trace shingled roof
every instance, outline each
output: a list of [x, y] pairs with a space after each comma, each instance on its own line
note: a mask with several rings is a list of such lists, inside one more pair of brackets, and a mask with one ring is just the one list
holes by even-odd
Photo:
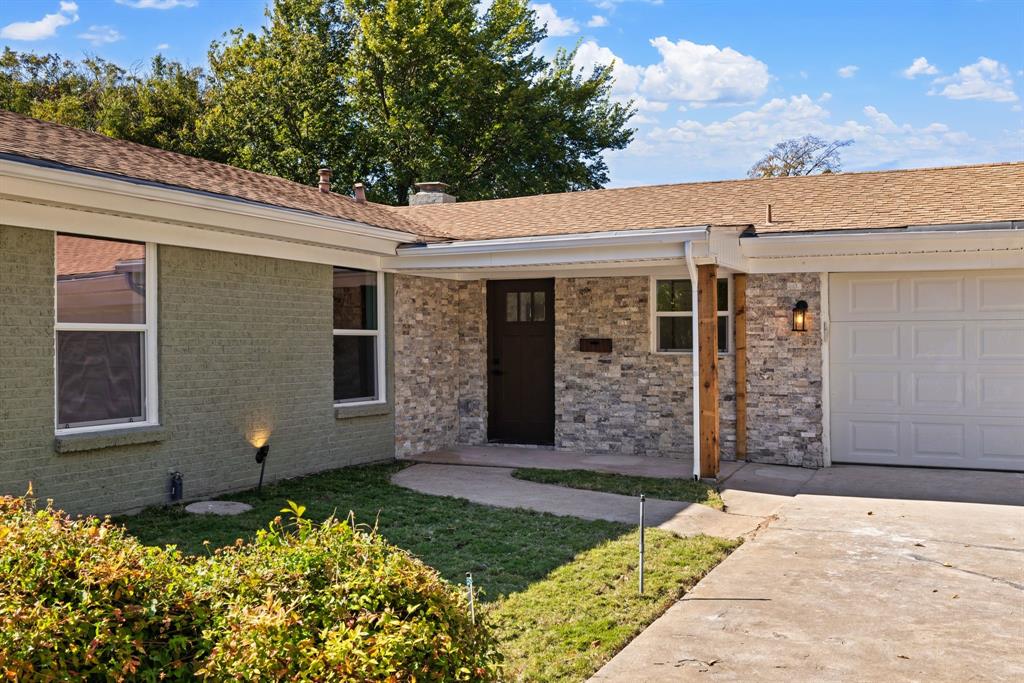
[[351, 220], [372, 226], [425, 236], [444, 236], [387, 206], [373, 203], [360, 203], [345, 195], [320, 192], [317, 188], [227, 165], [112, 138], [99, 134], [35, 119], [0, 109], [0, 153], [33, 159], [84, 170], [228, 197], [330, 217]]
[[[414, 234], [426, 239], [476, 240], [706, 225], [754, 226], [758, 233], [824, 230], [898, 228], [903, 226], [993, 222], [1024, 219], [1024, 162], [765, 179], [718, 181], [539, 195], [507, 199], [400, 207], [358, 202], [346, 196], [270, 176], [0, 111], [0, 153], [40, 160], [64, 166], [340, 218]], [[766, 223], [766, 207], [771, 204], [772, 223]]]
[[[892, 228], [919, 225], [978, 223], [1024, 219], [1024, 162], [953, 167], [663, 185], [542, 195], [508, 199], [402, 207], [398, 210], [428, 227], [441, 229], [462, 239], [485, 239], [706, 225], [753, 225], [759, 233], [800, 231]], [[767, 204], [772, 206], [772, 224], [766, 224]]]

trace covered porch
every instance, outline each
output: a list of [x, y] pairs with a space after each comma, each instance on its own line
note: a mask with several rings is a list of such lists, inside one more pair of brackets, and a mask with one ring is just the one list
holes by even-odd
[[[760, 462], [818, 467], [823, 464], [821, 421], [821, 337], [815, 323], [821, 279], [819, 273], [749, 274], [723, 254], [738, 253], [740, 228], [699, 227], [514, 240], [429, 244], [407, 249], [391, 263], [394, 267], [396, 454], [403, 458], [460, 446], [496, 444], [532, 445], [538, 449], [529, 457], [555, 458], [564, 453], [584, 452], [593, 457], [663, 459], [698, 479], [722, 477], [723, 464], [750, 458]], [[798, 300], [809, 304], [803, 332], [793, 332], [793, 307]]]

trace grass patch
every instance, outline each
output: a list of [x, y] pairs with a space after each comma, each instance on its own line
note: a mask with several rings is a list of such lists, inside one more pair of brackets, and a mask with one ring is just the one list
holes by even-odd
[[487, 610], [496, 627], [506, 661], [505, 680], [552, 681], [582, 681], [588, 678], [724, 558], [740, 542], [707, 537], [679, 538], [666, 531], [651, 528], [646, 535], [645, 595], [638, 595], [637, 556], [637, 531], [585, 552], [525, 590], [501, 599]]
[[657, 529], [647, 530], [646, 595], [637, 595], [637, 538], [634, 526], [610, 522], [590, 521], [529, 511], [495, 508], [457, 499], [425, 495], [390, 484], [389, 478], [403, 465], [391, 464], [349, 468], [265, 486], [262, 497], [251, 491], [226, 496], [253, 505], [254, 510], [235, 517], [198, 516], [185, 513], [182, 507], [156, 508], [115, 520], [148, 545], [174, 544], [187, 553], [198, 554], [251, 537], [276, 516], [289, 498], [307, 507], [305, 518], [319, 520], [333, 514], [343, 518], [352, 510], [357, 523], [377, 527], [382, 536], [437, 569], [448, 580], [462, 584], [466, 570], [473, 572], [474, 584], [482, 590], [480, 610], [496, 630], [506, 661], [506, 680], [547, 681], [585, 680], [727, 555], [739, 542], [703, 537], [682, 539]]
[[174, 544], [189, 554], [207, 553], [204, 542], [209, 541], [210, 549], [229, 545], [239, 538], [247, 540], [274, 518], [290, 499], [307, 507], [306, 518], [320, 521], [332, 514], [345, 518], [351, 510], [357, 523], [374, 527], [392, 543], [416, 555], [452, 582], [464, 582], [465, 571], [473, 571], [474, 583], [484, 591], [483, 600], [492, 600], [512, 592], [522, 590], [581, 552], [628, 532], [633, 527], [615, 522], [591, 521], [521, 510], [495, 508], [453, 498], [430, 496], [392, 485], [388, 479], [403, 465], [387, 464], [342, 469], [265, 486], [261, 498], [252, 491], [232, 494], [224, 497], [253, 505], [252, 511], [231, 518], [189, 514], [180, 506], [150, 509], [134, 516], [126, 516], [115, 520], [148, 545]]
[[648, 497], [669, 500], [700, 503], [719, 510], [724, 509], [724, 504], [720, 495], [714, 488], [702, 482], [685, 479], [672, 479], [631, 476], [582, 470], [559, 470], [525, 468], [514, 470], [512, 477], [539, 483], [552, 484], [572, 488], [598, 491], [633, 496], [638, 496], [642, 493]]

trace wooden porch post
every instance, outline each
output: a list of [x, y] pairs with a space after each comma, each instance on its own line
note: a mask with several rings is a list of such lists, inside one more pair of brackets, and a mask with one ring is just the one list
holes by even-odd
[[735, 352], [735, 383], [736, 436], [735, 453], [737, 460], [745, 460], [747, 456], [747, 427], [746, 423], [747, 399], [747, 393], [746, 372], [747, 368], [746, 341], [746, 274], [734, 274], [733, 279], [734, 298]]
[[700, 405], [700, 478], [717, 478], [719, 470], [719, 419], [718, 348], [717, 266], [713, 264], [697, 266], [698, 284], [698, 310]]

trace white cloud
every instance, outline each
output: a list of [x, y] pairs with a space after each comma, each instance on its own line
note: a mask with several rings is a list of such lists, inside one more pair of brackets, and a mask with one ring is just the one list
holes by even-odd
[[755, 58], [741, 53], [729, 47], [720, 49], [714, 45], [702, 45], [681, 39], [675, 43], [663, 36], [649, 41], [661, 54], [661, 62], [645, 67], [642, 88], [644, 93], [657, 98], [695, 102], [741, 103], [753, 101], [764, 93], [771, 79], [766, 65]]
[[559, 37], [572, 35], [578, 33], [580, 28], [576, 21], [570, 18], [566, 19], [559, 16], [554, 6], [548, 3], [533, 3], [528, 6], [537, 14], [539, 23], [546, 26], [549, 37]]
[[977, 62], [962, 67], [952, 76], [938, 78], [933, 81], [934, 87], [928, 94], [940, 95], [957, 100], [973, 99], [1000, 102], [1015, 102], [1019, 99], [1013, 89], [1013, 79], [1007, 67], [995, 60], [981, 56]]
[[706, 123], [690, 119], [677, 121], [673, 126], [652, 129], [646, 136], [647, 146], [663, 146], [662, 156], [677, 159], [682, 158], [722, 169], [723, 176], [738, 176], [774, 144], [785, 139], [811, 134], [827, 139], [853, 139], [855, 144], [842, 152], [845, 164], [849, 169], [895, 166], [918, 166], [958, 162], [966, 148], [975, 142], [970, 136], [937, 122], [920, 127], [894, 121], [889, 115], [870, 105], [862, 108], [862, 117], [834, 123], [821, 98], [816, 101], [806, 94], [784, 98], [774, 98], [758, 108], [742, 112], [726, 119]]
[[912, 79], [920, 75], [935, 75], [939, 73], [938, 68], [928, 62], [924, 56], [914, 59], [910, 66], [909, 66], [901, 72], [905, 78]]
[[614, 63], [613, 72], [615, 83], [612, 90], [613, 94], [622, 97], [628, 97], [634, 95], [639, 87], [642, 79], [642, 69], [626, 64], [608, 48], [602, 46], [592, 40], [582, 42], [576, 52], [575, 63], [587, 76], [595, 66]]
[[116, 42], [122, 40], [124, 37], [117, 29], [110, 26], [102, 25], [91, 25], [87, 31], [78, 35], [79, 38], [89, 41], [93, 46], [99, 46]]
[[684, 40], [673, 42], [663, 36], [649, 41], [661, 53], [661, 61], [647, 66], [629, 65], [619, 58], [609, 49], [592, 40], [581, 42], [576, 55], [576, 63], [586, 75], [595, 65], [605, 65], [614, 62], [615, 83], [612, 93], [622, 99], [629, 97], [639, 100], [682, 102], [694, 109], [711, 104], [738, 104], [752, 101], [764, 93], [771, 79], [766, 65], [758, 60], [729, 48], [720, 49], [713, 45], [700, 45]]
[[654, 100], [648, 100], [645, 96], [639, 95], [633, 98], [634, 105], [636, 106], [639, 111], [652, 112], [658, 113], [667, 111], [669, 106], [668, 103]]
[[604, 27], [608, 25], [608, 21], [607, 18], [601, 15], [593, 15], [587, 23], [587, 26], [593, 28]]
[[157, 45], [155, 49], [159, 51], [161, 51], [166, 50], [170, 48], [169, 44], [165, 42], [166, 43], [161, 43]]
[[837, 70], [837, 74], [842, 78], [850, 78], [854, 77], [859, 69], [859, 66], [855, 65], [848, 65], [842, 67]]
[[55, 36], [58, 29], [78, 21], [78, 7], [75, 2], [63, 1], [59, 3], [59, 9], [58, 13], [47, 14], [37, 21], [31, 21], [13, 22], [0, 29], [0, 38], [26, 41], [41, 40]]
[[138, 9], [148, 9], [165, 10], [180, 7], [184, 7], [189, 8], [194, 7], [198, 4], [198, 0], [116, 0], [116, 3]]

